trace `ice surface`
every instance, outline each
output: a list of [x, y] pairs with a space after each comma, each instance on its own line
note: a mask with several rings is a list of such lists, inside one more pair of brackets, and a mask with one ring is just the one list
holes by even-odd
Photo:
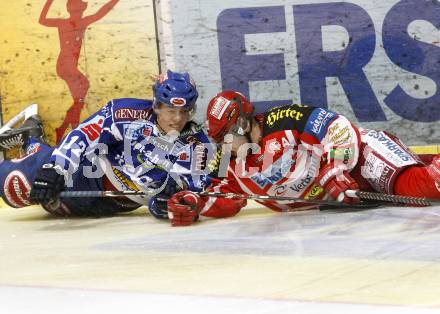
[[438, 312], [440, 305], [440, 207], [419, 208], [411, 207], [389, 207], [353, 212], [314, 211], [295, 213], [277, 213], [261, 208], [249, 208], [230, 219], [206, 220], [188, 228], [173, 228], [165, 221], [158, 221], [145, 213], [145, 208], [117, 217], [94, 219], [66, 219], [52, 218], [39, 208], [10, 209], [5, 207], [0, 209], [0, 313], [58, 313], [61, 307], [64, 313], [108, 313], [135, 312], [156, 313], [341, 313], [430, 313]]

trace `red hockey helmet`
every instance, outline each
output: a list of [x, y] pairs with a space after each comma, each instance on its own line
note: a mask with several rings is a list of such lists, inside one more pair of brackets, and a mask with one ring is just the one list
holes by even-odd
[[207, 110], [208, 131], [208, 135], [213, 138], [217, 142], [221, 142], [226, 134], [230, 132], [239, 134], [240, 135], [244, 135], [245, 130], [250, 122], [254, 109], [251, 103], [247, 100], [243, 94], [233, 91], [224, 91], [219, 93], [209, 102]]

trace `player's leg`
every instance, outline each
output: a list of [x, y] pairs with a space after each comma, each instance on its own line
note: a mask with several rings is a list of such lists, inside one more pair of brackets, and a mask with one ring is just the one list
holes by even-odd
[[[388, 194], [396, 194], [404, 196], [427, 196], [421, 194], [430, 192], [429, 184], [426, 180], [424, 164], [417, 155], [416, 155], [396, 137], [384, 131], [368, 130], [361, 131], [362, 144], [360, 158], [355, 170], [354, 178], [358, 181], [359, 177], [363, 183], [367, 183], [372, 189], [378, 192]], [[409, 181], [413, 180], [415, 175], [418, 179], [419, 189], [414, 189], [414, 183], [408, 185]], [[365, 184], [360, 184], [362, 190], [365, 190]]]
[[54, 148], [52, 148], [31, 138], [26, 148], [27, 153], [23, 157], [10, 160], [5, 160], [0, 163], [0, 195], [7, 204], [17, 208], [32, 205], [29, 199], [29, 195], [36, 173], [40, 168], [49, 158]]
[[[67, 214], [73, 216], [82, 216], [97, 217], [114, 215], [121, 212], [125, 212], [134, 210], [141, 206], [138, 204], [124, 198], [91, 198], [85, 197], [77, 198], [71, 197], [69, 198], [62, 198], [58, 203], [43, 205], [43, 206], [47, 211], [55, 213]], [[92, 165], [90, 161], [85, 159], [81, 164], [78, 170], [72, 175], [72, 186], [67, 186], [66, 191], [93, 191], [114, 190], [114, 187], [112, 188], [104, 184], [104, 177], [89, 178], [84, 170], [84, 167], [91, 167]]]
[[406, 169], [398, 176], [394, 185], [394, 192], [399, 195], [419, 197], [425, 197], [437, 199], [440, 199], [440, 155], [437, 155], [428, 166], [411, 166]]

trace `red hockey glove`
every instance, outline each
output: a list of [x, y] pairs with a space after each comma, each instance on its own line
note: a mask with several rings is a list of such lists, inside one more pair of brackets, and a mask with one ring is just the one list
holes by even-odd
[[359, 190], [359, 187], [355, 180], [351, 177], [348, 171], [338, 167], [336, 167], [332, 164], [328, 164], [320, 169], [320, 172], [315, 181], [318, 184], [323, 187], [328, 194], [335, 200], [341, 202], [349, 204], [358, 203], [360, 198], [353, 197], [349, 197], [344, 193], [348, 190]]
[[200, 196], [190, 191], [180, 191], [172, 196], [167, 202], [168, 208], [168, 216], [171, 222], [172, 226], [188, 226], [197, 220], [200, 212], [204, 205], [204, 203]]

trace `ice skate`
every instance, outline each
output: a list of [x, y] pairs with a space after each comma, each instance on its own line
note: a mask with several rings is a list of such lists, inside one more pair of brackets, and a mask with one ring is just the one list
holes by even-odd
[[[40, 116], [37, 113], [37, 104], [33, 104], [25, 109], [5, 124], [0, 130], [0, 149], [4, 151], [20, 147], [20, 148], [24, 148], [29, 138], [33, 137], [42, 142], [45, 142], [44, 137], [44, 133], [42, 124]], [[14, 127], [18, 122], [24, 120], [22, 125], [15, 128]]]

